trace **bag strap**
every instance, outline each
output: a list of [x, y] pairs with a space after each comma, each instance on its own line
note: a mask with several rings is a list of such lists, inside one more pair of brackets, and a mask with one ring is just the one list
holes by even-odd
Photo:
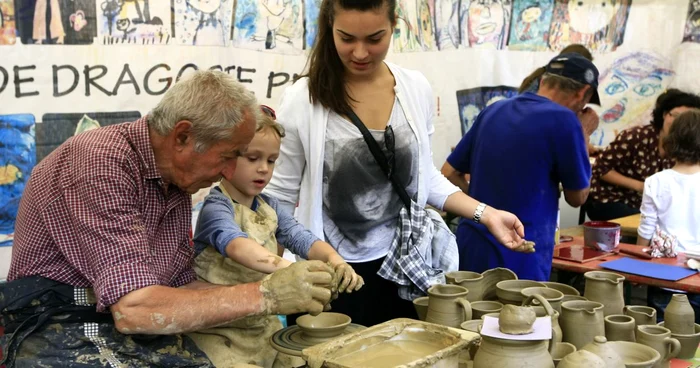
[[400, 184], [390, 168], [386, 156], [382, 151], [379, 145], [364, 124], [354, 112], [352, 110], [347, 114], [351, 121], [360, 131], [362, 135], [377, 163], [388, 178], [391, 181], [392, 185], [407, 209], [409, 214], [411, 210], [411, 200], [405, 188]]

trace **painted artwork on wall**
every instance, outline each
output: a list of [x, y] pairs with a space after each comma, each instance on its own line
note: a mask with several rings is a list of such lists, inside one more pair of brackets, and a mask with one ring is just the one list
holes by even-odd
[[548, 50], [549, 46], [548, 42], [554, 4], [554, 0], [514, 0], [513, 5], [511, 27], [509, 35], [508, 48], [512, 50], [544, 51]]
[[230, 33], [233, 15], [233, 9], [235, 0], [173, 0], [174, 24], [174, 33], [176, 38], [177, 44], [183, 45], [204, 46], [225, 46], [229, 45], [231, 32]]
[[285, 54], [301, 54], [304, 48], [304, 16], [302, 0], [237, 0], [233, 35], [235, 47]]
[[108, 125], [116, 124], [138, 120], [141, 116], [141, 113], [137, 111], [126, 111], [124, 112], [98, 112], [74, 113], [52, 114], [44, 114], [42, 118], [42, 122], [36, 125], [36, 162], [40, 162], [61, 144], [71, 137], [82, 132]]
[[322, 0], [305, 0], [304, 3], [305, 30], [305, 36], [304, 34], [305, 42], [304, 49], [311, 49], [315, 41], [318, 30], [318, 19]]
[[689, 4], [688, 12], [685, 26], [683, 42], [691, 42], [700, 43], [700, 0], [691, 0]]
[[432, 51], [437, 49], [436, 41], [435, 18], [435, 4], [436, 0], [397, 0], [396, 16], [397, 24], [393, 34], [394, 51], [399, 52]]
[[35, 163], [35, 141], [34, 137], [35, 117], [30, 114], [16, 114], [12, 115], [0, 115], [0, 246], [12, 246], [15, 220], [19, 206], [21, 195], [28, 180]]
[[558, 51], [572, 43], [583, 44], [590, 50], [596, 52], [613, 51], [623, 43], [626, 26], [632, 0], [557, 0], [555, 4], [553, 14], [549, 37], [549, 45], [551, 50]]
[[435, 32], [437, 47], [440, 50], [451, 50], [469, 47], [468, 30], [467, 32], [468, 20], [467, 13], [468, 5], [467, 0], [435, 0], [435, 9], [434, 13], [435, 25]]
[[168, 44], [171, 39], [171, 7], [169, 1], [155, 0], [98, 0], [98, 38], [101, 43], [107, 45], [118, 44], [149, 45]]
[[16, 28], [15, 17], [14, 0], [0, 0], [0, 45], [13, 45], [16, 41]]
[[599, 92], [601, 97], [602, 111], [599, 127], [590, 138], [592, 143], [601, 146], [607, 146], [619, 132], [629, 127], [647, 124], [651, 119], [651, 112], [657, 97], [668, 87], [674, 74], [671, 68], [670, 61], [654, 54], [641, 52], [635, 52], [626, 55], [614, 61], [611, 66], [600, 74]]
[[15, 2], [17, 6], [15, 10], [18, 30], [23, 44], [67, 44], [71, 45], [82, 44], [92, 44], [97, 34], [96, 15], [96, 5], [95, 0], [24, 0]]
[[480, 112], [486, 107], [497, 101], [509, 98], [517, 95], [517, 87], [505, 86], [494, 86], [480, 87], [456, 91], [462, 134], [466, 134], [473, 125]]
[[467, 16], [467, 27], [470, 47], [475, 48], [503, 49], [506, 45], [510, 28], [510, 16], [512, 9], [512, 0], [462, 0], [468, 1]]

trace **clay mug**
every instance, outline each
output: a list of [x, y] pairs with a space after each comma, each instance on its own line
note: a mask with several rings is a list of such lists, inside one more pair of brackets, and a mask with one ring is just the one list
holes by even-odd
[[590, 301], [598, 302], [604, 305], [603, 312], [605, 316], [615, 314], [622, 314], [624, 305], [623, 286], [625, 277], [616, 273], [604, 271], [590, 271], [583, 274], [586, 280], [585, 285], [584, 296]]
[[671, 337], [671, 331], [664, 327], [656, 325], [644, 325], [640, 326], [637, 326], [637, 342], [653, 348], [660, 353], [661, 359], [654, 364], [653, 368], [668, 368], [670, 364], [669, 360], [674, 358], [679, 354], [681, 347], [680, 342], [676, 339]]
[[652, 307], [637, 305], [628, 305], [623, 308], [623, 313], [634, 318], [636, 326], [656, 324], [656, 310]]
[[605, 333], [608, 341], [624, 341], [635, 342], [635, 329], [636, 325], [633, 317], [625, 315], [609, 315], [604, 318], [605, 324]]
[[427, 297], [419, 297], [413, 300], [413, 304], [418, 316], [420, 321], [425, 321], [428, 309], [429, 297], [425, 296]]
[[664, 312], [664, 326], [675, 334], [683, 334], [688, 335], [694, 333], [695, 314], [693, 308], [689, 302], [686, 294], [674, 294]]
[[470, 320], [472, 316], [472, 311], [470, 302], [465, 298], [469, 291], [464, 287], [457, 285], [440, 285], [431, 286], [428, 290], [429, 300], [426, 318], [426, 322], [444, 325], [450, 327], [459, 328], [461, 323]]
[[499, 302], [495, 301], [475, 301], [471, 302], [472, 314], [472, 320], [479, 320], [484, 315], [491, 313], [498, 313], [503, 309], [503, 304]]
[[[521, 290], [521, 294], [526, 298], [532, 295], [540, 295], [544, 297], [549, 303], [554, 310], [561, 312], [561, 302], [564, 296], [564, 294], [560, 291], [546, 287], [531, 287]], [[539, 304], [539, 298], [535, 304]]]

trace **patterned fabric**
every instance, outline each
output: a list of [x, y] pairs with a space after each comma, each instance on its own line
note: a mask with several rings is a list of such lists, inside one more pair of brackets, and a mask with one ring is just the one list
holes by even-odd
[[95, 301], [92, 289], [75, 287], [38, 276], [31, 276], [0, 285], [0, 325], [6, 326], [5, 335], [0, 337], [0, 350], [8, 353], [0, 362], [9, 368], [40, 367], [107, 367], [111, 368], [126, 367], [213, 367], [210, 361], [188, 338], [181, 335], [123, 335], [115, 327], [111, 314], [96, 312]]
[[641, 204], [642, 194], [635, 191], [606, 182], [599, 178], [613, 170], [625, 176], [641, 181], [662, 170], [672, 167], [672, 161], [661, 157], [658, 150], [659, 140], [658, 135], [650, 124], [642, 127], [634, 127], [621, 132], [615, 139], [603, 152], [599, 154], [593, 167], [593, 173], [590, 192], [592, 199], [603, 203], [614, 202], [620, 202], [634, 208], [639, 208]]
[[156, 167], [155, 157], [150, 143], [146, 117], [135, 122], [109, 126], [85, 132], [68, 140], [36, 166], [24, 191], [16, 222], [13, 256], [8, 279], [14, 280], [33, 275], [38, 275], [74, 286], [94, 288], [97, 299], [97, 311], [103, 311], [129, 292], [151, 285], [164, 285], [177, 287], [194, 281], [195, 275], [192, 269], [193, 250], [189, 238], [191, 223], [191, 200], [188, 194], [172, 186], [166, 191]]
[[378, 273], [383, 278], [399, 285], [399, 296], [405, 300], [412, 300], [418, 297], [426, 295], [428, 290], [432, 285], [445, 283], [445, 273], [457, 270], [459, 258], [455, 236], [449, 229], [440, 216], [434, 211], [425, 209], [412, 201], [410, 216], [404, 206], [400, 211], [399, 226], [388, 253]]

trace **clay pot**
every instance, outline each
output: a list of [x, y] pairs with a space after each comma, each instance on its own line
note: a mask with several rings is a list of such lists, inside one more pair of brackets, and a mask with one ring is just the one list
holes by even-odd
[[[695, 334], [677, 334], [671, 333], [671, 337], [676, 339], [681, 343], [681, 348], [677, 358], [686, 360], [694, 358], [699, 344], [700, 344], [700, 324], [694, 324]], [[664, 322], [658, 323], [658, 325], [664, 327]]]
[[606, 252], [618, 252], [621, 232], [621, 225], [617, 223], [602, 221], [589, 221], [583, 223], [584, 233], [584, 245], [593, 248]]
[[605, 363], [607, 368], [625, 368], [625, 365], [621, 357], [616, 352], [613, 347], [609, 344], [604, 336], [595, 336], [594, 340], [590, 343], [583, 347], [581, 350], [585, 350], [590, 352], [600, 357]]
[[476, 333], [480, 333], [480, 331], [483, 321], [481, 320], [469, 320], [471, 321], [466, 321], [461, 324], [460, 327], [461, 329]]
[[656, 310], [652, 307], [637, 305], [628, 305], [623, 308], [623, 313], [634, 318], [636, 326], [647, 325], [652, 324], [656, 324]]
[[600, 303], [591, 301], [569, 301], [562, 304], [562, 313], [559, 320], [563, 333], [563, 341], [571, 343], [579, 349], [593, 341], [595, 336], [604, 336], [605, 332], [603, 310], [604, 306]]
[[580, 293], [577, 289], [572, 286], [566, 284], [555, 282], [540, 282], [542, 283], [548, 288], [556, 290], [561, 292], [564, 296], [569, 295], [574, 296], [578, 296], [581, 294]]
[[518, 335], [528, 334], [534, 331], [532, 327], [536, 318], [535, 311], [530, 307], [522, 307], [511, 305], [505, 305], [499, 315], [499, 328], [501, 332], [505, 334]]
[[551, 316], [551, 321], [553, 333], [552, 340], [554, 343], [558, 343], [562, 342], [563, 335], [562, 330], [558, 322], [560, 313], [554, 310], [548, 302], [543, 296], [535, 294], [529, 297], [523, 302], [523, 306], [532, 305], [535, 301], [539, 302], [540, 306], [535, 306], [533, 307], [536, 313], [536, 316], [538, 317]]
[[425, 321], [428, 309], [429, 297], [425, 296], [427, 297], [419, 297], [413, 300], [413, 304], [418, 316], [420, 321]]
[[504, 304], [509, 304], [520, 305], [525, 298], [521, 292], [524, 289], [530, 287], [546, 287], [542, 283], [530, 280], [507, 280], [505, 281], [501, 281], [496, 284], [496, 293], [499, 301]]
[[499, 302], [495, 301], [477, 301], [471, 302], [472, 314], [472, 319], [477, 320], [481, 319], [481, 316], [491, 313], [498, 313], [503, 309], [503, 304]]
[[554, 363], [552, 357], [547, 349], [547, 341], [539, 340], [532, 341], [522, 340], [508, 340], [482, 336], [481, 344], [475, 355], [473, 368], [515, 367], [524, 368], [554, 368]]
[[[522, 290], [521, 293], [525, 298], [535, 294], [543, 296], [549, 303], [554, 310], [561, 312], [561, 302], [564, 296], [564, 294], [557, 290], [546, 288], [548, 287], [530, 287]], [[535, 305], [539, 304], [539, 302], [535, 301]]]
[[486, 271], [480, 274], [468, 271], [456, 271], [447, 273], [446, 276], [447, 283], [466, 287], [469, 291], [467, 298], [469, 302], [484, 300], [492, 300], [496, 299], [496, 292], [495, 287], [496, 283], [506, 280], [513, 280], [517, 279], [517, 275], [509, 269], [503, 268], [495, 268]]
[[561, 360], [570, 354], [577, 351], [575, 346], [569, 343], [564, 343], [560, 342], [555, 344], [551, 354], [555, 367], [557, 367]]
[[308, 314], [301, 316], [296, 319], [296, 324], [302, 331], [304, 335], [318, 339], [326, 339], [340, 335], [347, 327], [351, 323], [351, 318], [345, 314], [330, 312], [323, 312], [316, 316]]
[[426, 321], [451, 327], [458, 328], [463, 321], [471, 320], [472, 312], [470, 302], [465, 298], [469, 291], [465, 288], [457, 285], [434, 285], [428, 289], [429, 300]]
[[669, 329], [672, 333], [689, 335], [694, 333], [695, 314], [693, 309], [688, 300], [687, 295], [683, 294], [674, 294], [670, 302], [664, 312], [664, 319], [665, 327]]
[[635, 343], [623, 341], [615, 341], [608, 343], [619, 356], [621, 357], [626, 368], [651, 368], [660, 358], [660, 354], [654, 349], [639, 343]]
[[586, 277], [584, 296], [590, 301], [598, 302], [604, 305], [604, 315], [622, 314], [624, 305], [623, 284], [625, 277], [615, 273], [604, 271], [589, 271], [584, 274], [585, 279]]
[[604, 318], [605, 324], [605, 333], [608, 341], [624, 341], [635, 342], [635, 329], [636, 325], [633, 317], [625, 315], [609, 315]]
[[578, 295], [564, 295], [564, 296], [562, 299], [561, 303], [563, 303], [567, 301], [588, 301], [588, 299], [582, 296]]
[[601, 358], [594, 354], [587, 351], [581, 350], [575, 352], [568, 355], [563, 359], [561, 361], [557, 367], [562, 368], [607, 368], [606, 364]]
[[643, 325], [637, 327], [637, 342], [653, 348], [660, 353], [660, 360], [654, 364], [653, 368], [668, 368], [670, 365], [670, 359], [674, 358], [679, 354], [681, 347], [680, 342], [676, 339], [671, 337], [671, 331], [665, 327], [654, 325]]

